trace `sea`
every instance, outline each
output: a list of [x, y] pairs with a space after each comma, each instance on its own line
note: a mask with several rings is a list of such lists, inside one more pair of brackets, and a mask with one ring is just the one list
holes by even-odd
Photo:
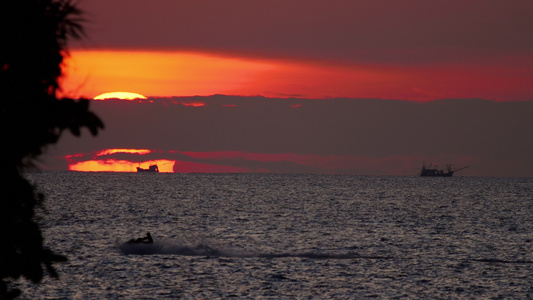
[[[38, 212], [46, 246], [68, 257], [68, 262], [56, 264], [60, 279], [45, 277], [39, 285], [21, 279], [14, 284], [23, 290], [22, 299], [379, 299], [533, 299], [533, 178], [496, 178], [474, 177], [426, 178], [411, 176], [355, 176], [333, 175], [111, 173], [65, 172], [31, 172], [25, 175], [46, 197], [44, 208]], [[127, 240], [145, 236], [148, 231], [153, 238], [154, 244], [128, 244]]]

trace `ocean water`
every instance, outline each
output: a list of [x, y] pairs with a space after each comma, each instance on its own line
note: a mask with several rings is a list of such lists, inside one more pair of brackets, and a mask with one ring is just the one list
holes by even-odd
[[[47, 196], [46, 211], [41, 212], [46, 245], [69, 258], [67, 263], [57, 264], [60, 280], [46, 278], [39, 286], [21, 280], [16, 284], [24, 290], [21, 299], [211, 299], [224, 298], [259, 299], [533, 299], [533, 178], [478, 178], [460, 177], [446, 178], [243, 174], [157, 174], [44, 172], [26, 174]], [[150, 245], [126, 245], [127, 240], [145, 235], [148, 230], [156, 241]]]

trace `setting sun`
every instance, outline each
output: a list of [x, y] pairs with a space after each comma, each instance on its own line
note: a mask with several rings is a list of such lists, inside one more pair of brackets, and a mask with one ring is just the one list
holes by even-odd
[[137, 93], [125, 92], [111, 92], [107, 93], [104, 93], [94, 97], [94, 100], [116, 99], [132, 100], [137, 99], [147, 99], [146, 97], [142, 95]]
[[[140, 155], [145, 156], [155, 151], [147, 149], [134, 149], [112, 148], [110, 149], [105, 149], [87, 154], [79, 153], [65, 156], [65, 159], [68, 161], [69, 165], [68, 169], [72, 171], [95, 172], [137, 172], [137, 167], [146, 168], [152, 165], [157, 165], [160, 172], [165, 173], [165, 172], [170, 173], [174, 172], [175, 161], [166, 159], [148, 159], [139, 161], [139, 160], [132, 161], [127, 159], [118, 158], [114, 155], [126, 154], [135, 155]], [[87, 160], [79, 160], [88, 155], [91, 158]]]

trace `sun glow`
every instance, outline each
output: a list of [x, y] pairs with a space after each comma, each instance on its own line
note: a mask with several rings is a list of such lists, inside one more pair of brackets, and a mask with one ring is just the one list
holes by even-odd
[[65, 63], [63, 89], [66, 95], [75, 95], [92, 97], [108, 91], [119, 90], [135, 90], [142, 94], [156, 96], [209, 95], [234, 91], [245, 85], [257, 74], [272, 69], [273, 65], [266, 60], [239, 58], [208, 54], [174, 51], [139, 51], [117, 50], [82, 50], [76, 49], [71, 51]]
[[128, 100], [143, 99], [147, 99], [146, 97], [142, 95], [137, 93], [125, 92], [111, 92], [107, 93], [104, 93], [94, 97], [94, 100], [118, 99]]
[[84, 161], [72, 164], [69, 164], [69, 171], [96, 172], [137, 172], [137, 167], [147, 168], [151, 165], [157, 165], [160, 172], [165, 172], [170, 173], [174, 172], [174, 167], [175, 161], [171, 160], [163, 160], [165, 159], [157, 160], [143, 161], [142, 163], [127, 161], [128, 160], [105, 159], [99, 159], [95, 160]]
[[157, 151], [146, 149], [136, 149], [110, 148], [84, 154], [85, 153], [81, 153], [64, 156], [69, 165], [68, 169], [71, 171], [94, 172], [137, 172], [137, 166], [145, 169], [152, 165], [158, 165], [159, 172], [174, 172], [175, 161], [167, 159], [156, 159], [147, 157], [146, 160], [140, 161], [138, 155], [147, 156]]

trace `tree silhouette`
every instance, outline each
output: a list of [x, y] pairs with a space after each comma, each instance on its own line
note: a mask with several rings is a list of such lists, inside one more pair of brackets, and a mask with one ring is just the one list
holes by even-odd
[[99, 118], [89, 110], [89, 100], [57, 99], [60, 88], [58, 80], [61, 75], [61, 66], [66, 49], [66, 42], [69, 37], [78, 38], [84, 34], [80, 22], [80, 12], [70, 0], [2, 0], [0, 6], [0, 178], [2, 188], [0, 192], [0, 299], [13, 299], [21, 293], [18, 289], [10, 289], [9, 283], [22, 277], [29, 279], [36, 283], [40, 282], [44, 274], [43, 266], [51, 277], [58, 277], [52, 263], [67, 260], [64, 256], [58, 255], [43, 246], [43, 239], [40, 228], [35, 219], [35, 208], [41, 204], [44, 198], [22, 175], [23, 169], [34, 166], [33, 161], [40, 155], [47, 145], [56, 143], [64, 130], [69, 129], [74, 135], [79, 136], [81, 127], [87, 127], [92, 134], [96, 135], [103, 125]]

